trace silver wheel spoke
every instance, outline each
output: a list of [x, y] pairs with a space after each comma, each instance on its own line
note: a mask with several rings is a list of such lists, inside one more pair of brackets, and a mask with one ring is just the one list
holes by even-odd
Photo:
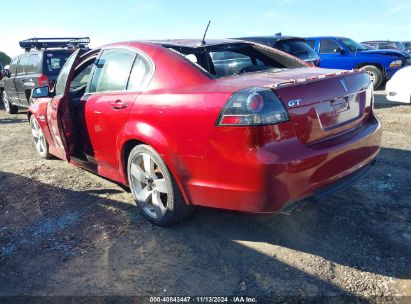
[[39, 138], [39, 134], [37, 130], [33, 128], [32, 127], [32, 132], [33, 138], [34, 136], [37, 140]]
[[40, 144], [42, 153], [43, 152], [45, 151], [45, 145], [44, 138], [42, 135], [40, 138]]
[[160, 196], [160, 192], [156, 191], [153, 191], [152, 197], [152, 201], [155, 213], [156, 213], [157, 218], [161, 218], [164, 214], [166, 210], [161, 200]]
[[148, 177], [146, 173], [138, 166], [136, 164], [132, 163], [131, 166], [131, 175], [139, 181], [146, 184], [147, 182]]
[[155, 185], [155, 189], [159, 192], [164, 193], [168, 193], [168, 190], [166, 181], [163, 177], [162, 179], [158, 179], [154, 180]]
[[44, 137], [41, 129], [39, 125], [35, 119], [33, 117], [33, 119], [31, 122], [31, 128], [32, 134], [37, 151], [41, 154], [42, 153], [46, 151], [46, 141]]
[[148, 187], [144, 187], [140, 193], [137, 193], [137, 199], [139, 203], [147, 204], [148, 199], [151, 194], [151, 191], [148, 190]]
[[147, 175], [148, 173], [149, 177], [151, 177], [155, 178], [154, 167], [154, 163], [150, 156], [147, 154], [143, 154], [144, 168]]
[[37, 140], [35, 144], [36, 144], [36, 147], [39, 152], [42, 152], [41, 141], [39, 140]]

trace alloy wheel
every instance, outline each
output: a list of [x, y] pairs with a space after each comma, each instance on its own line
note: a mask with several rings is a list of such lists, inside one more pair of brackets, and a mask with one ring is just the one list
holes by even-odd
[[167, 210], [168, 197], [170, 190], [168, 186], [168, 182], [165, 177], [165, 176], [158, 165], [148, 153], [138, 153], [132, 160], [130, 168], [131, 185], [130, 185], [138, 203], [142, 206], [147, 215], [155, 219], [162, 218]]
[[369, 75], [372, 83], [374, 84], [376, 80], [376, 76], [373, 72], [369, 71], [366, 71]]
[[31, 127], [32, 134], [35, 146], [39, 154], [43, 154], [47, 151], [46, 146], [46, 140], [38, 123], [36, 119], [34, 118], [32, 118], [30, 123]]

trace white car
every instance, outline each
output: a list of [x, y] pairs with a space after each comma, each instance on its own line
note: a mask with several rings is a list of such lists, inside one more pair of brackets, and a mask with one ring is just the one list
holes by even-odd
[[387, 96], [387, 100], [411, 104], [411, 66], [402, 69], [395, 73], [393, 77], [388, 81], [386, 85]]

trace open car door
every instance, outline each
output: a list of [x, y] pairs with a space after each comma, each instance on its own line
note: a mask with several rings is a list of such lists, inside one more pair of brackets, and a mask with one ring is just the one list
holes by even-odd
[[54, 144], [53, 154], [62, 159], [69, 161], [71, 153], [74, 151], [74, 140], [73, 127], [70, 106], [70, 96], [69, 92], [70, 88], [70, 84], [81, 56], [84, 52], [84, 50], [79, 49], [70, 56], [61, 70], [56, 81], [54, 89], [55, 94], [48, 104], [47, 109], [47, 120]]

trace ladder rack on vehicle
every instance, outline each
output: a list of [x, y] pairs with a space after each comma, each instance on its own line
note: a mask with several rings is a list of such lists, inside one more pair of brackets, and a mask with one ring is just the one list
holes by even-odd
[[90, 37], [80, 37], [68, 38], [32, 38], [20, 41], [19, 44], [21, 48], [25, 49], [25, 51], [29, 51], [32, 49], [39, 49], [37, 50], [52, 48], [86, 48], [90, 41]]

